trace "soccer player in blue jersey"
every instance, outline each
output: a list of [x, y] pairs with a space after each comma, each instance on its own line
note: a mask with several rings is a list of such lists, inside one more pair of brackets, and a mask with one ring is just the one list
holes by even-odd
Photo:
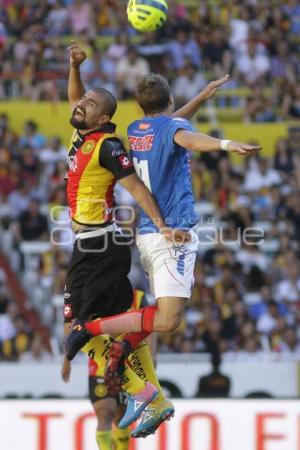
[[189, 121], [183, 118], [173, 116], [174, 104], [170, 88], [166, 80], [159, 75], [152, 74], [141, 80], [137, 88], [137, 100], [146, 117], [131, 124], [128, 129], [128, 134], [132, 158], [138, 175], [151, 191], [159, 206], [166, 225], [174, 229], [189, 230], [191, 240], [182, 243], [170, 242], [160, 235], [156, 226], [145, 213], [141, 212], [137, 242], [143, 267], [149, 278], [151, 289], [156, 299], [156, 306], [145, 307], [140, 310], [88, 322], [81, 330], [73, 329], [68, 341], [69, 359], [73, 358], [85, 339], [89, 340], [92, 336], [104, 333], [113, 334], [127, 333], [122, 343], [117, 342], [112, 345], [107, 370], [107, 375], [119, 382], [119, 368], [126, 355], [135, 348], [141, 340], [154, 331], [161, 332], [171, 332], [177, 328], [183, 316], [187, 301], [190, 297], [193, 281], [193, 273], [198, 243], [198, 238], [193, 228], [198, 220], [195, 213], [189, 162], [190, 160], [189, 151], [204, 152], [224, 150], [242, 155], [247, 155], [257, 152], [261, 147], [225, 140], [219, 140], [193, 130]]

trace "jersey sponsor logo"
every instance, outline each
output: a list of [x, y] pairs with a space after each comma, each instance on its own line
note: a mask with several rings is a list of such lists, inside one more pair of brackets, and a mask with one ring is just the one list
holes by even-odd
[[138, 128], [141, 130], [145, 130], [149, 129], [151, 125], [146, 123], [140, 123]]
[[96, 145], [96, 142], [92, 140], [88, 141], [82, 146], [81, 152], [84, 154], [88, 154], [91, 153], [94, 149]]
[[112, 156], [114, 157], [124, 154], [124, 149], [114, 149], [112, 152]]
[[130, 136], [128, 137], [130, 146], [130, 149], [134, 151], [140, 151], [142, 152], [151, 150], [153, 145], [155, 134], [150, 134], [152, 135], [147, 135], [142, 137]]
[[72, 318], [73, 314], [72, 316], [72, 309], [71, 304], [65, 304], [64, 307], [64, 318]]
[[122, 155], [118, 156], [120, 157], [118, 158], [122, 166], [122, 167], [126, 169], [127, 168], [132, 167], [132, 165], [133, 165], [131, 161], [128, 157], [128, 156], [122, 154]]
[[77, 157], [76, 155], [72, 155], [67, 158], [67, 164], [69, 168], [72, 172], [75, 172], [78, 167], [77, 161]]

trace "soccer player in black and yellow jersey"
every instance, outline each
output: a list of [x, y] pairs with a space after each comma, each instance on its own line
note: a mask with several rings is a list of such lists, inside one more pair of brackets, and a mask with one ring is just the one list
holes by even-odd
[[[83, 351], [89, 356], [89, 398], [93, 406], [97, 419], [96, 441], [100, 450], [128, 450], [130, 435], [137, 437], [141, 437], [155, 432], [156, 428], [165, 420], [170, 418], [174, 412], [173, 404], [164, 395], [156, 375], [148, 345], [145, 341], [140, 344], [136, 351], [131, 354], [129, 358], [129, 363], [125, 368], [122, 385], [123, 390], [118, 393], [112, 394], [104, 379], [104, 370], [111, 345], [112, 339], [107, 335], [103, 335], [92, 339], [83, 347]], [[122, 428], [118, 427], [118, 423], [124, 412], [128, 396], [127, 392], [137, 392], [142, 389], [145, 381], [149, 381], [158, 389], [159, 393], [156, 399], [152, 401], [142, 416], [141, 422], [131, 435], [129, 427]], [[135, 290], [131, 309], [138, 309], [147, 305], [147, 301], [144, 292]], [[70, 371], [70, 363], [66, 360], [62, 370], [62, 376], [65, 381], [69, 381]], [[146, 432], [143, 422], [148, 421], [150, 416], [155, 415], [156, 419], [152, 428]]]

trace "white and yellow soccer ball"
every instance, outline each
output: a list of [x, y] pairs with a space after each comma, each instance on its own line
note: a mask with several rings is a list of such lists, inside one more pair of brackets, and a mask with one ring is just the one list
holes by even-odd
[[154, 31], [160, 28], [165, 22], [167, 18], [168, 10], [168, 5], [166, 0], [129, 0], [127, 8], [127, 14], [129, 23], [137, 30], [143, 32], [149, 32]]

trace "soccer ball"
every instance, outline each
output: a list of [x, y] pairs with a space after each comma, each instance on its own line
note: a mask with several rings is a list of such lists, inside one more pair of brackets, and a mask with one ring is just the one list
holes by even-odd
[[149, 32], [154, 31], [160, 28], [165, 22], [167, 18], [168, 6], [166, 0], [129, 0], [127, 8], [127, 12], [128, 20], [133, 27], [139, 31], [145, 32]]

